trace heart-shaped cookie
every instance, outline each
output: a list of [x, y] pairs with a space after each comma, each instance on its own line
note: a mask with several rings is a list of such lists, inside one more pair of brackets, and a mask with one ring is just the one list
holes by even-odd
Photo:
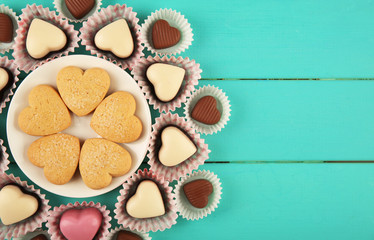
[[115, 55], [120, 58], [125, 58], [129, 57], [132, 53], [134, 49], [134, 44], [131, 32], [127, 23], [125, 19], [121, 19], [109, 24], [104, 27], [97, 32], [94, 39], [95, 45], [100, 49], [106, 51], [111, 51]]
[[136, 140], [140, 137], [142, 130], [142, 123], [140, 119], [134, 115], [136, 108], [136, 103], [135, 99], [132, 94], [123, 91], [119, 91], [112, 94], [104, 99], [96, 109], [92, 117], [90, 125], [96, 133], [105, 138], [112, 141], [120, 143], [127, 143], [132, 142]]
[[57, 87], [60, 94], [67, 107], [78, 116], [83, 116], [88, 114], [94, 110], [104, 98], [109, 88], [110, 84], [110, 77], [108, 73], [103, 69], [99, 68], [92, 68], [85, 71], [77, 67], [72, 66], [68, 66], [60, 70], [57, 76]]
[[44, 137], [43, 137], [33, 142], [30, 146], [27, 152], [28, 157], [31, 163], [38, 167], [44, 168], [44, 174], [48, 181], [52, 182], [51, 183], [59, 185], [64, 184], [70, 181], [74, 174], [78, 165], [80, 153], [80, 143], [78, 138], [67, 134], [56, 134]]
[[89, 13], [94, 6], [95, 4], [95, 0], [65, 0], [66, 7], [67, 7], [69, 11], [76, 19], [80, 19], [82, 18]]
[[191, 204], [192, 205], [197, 208], [203, 208], [207, 206], [209, 201], [209, 196], [213, 191], [213, 187], [211, 183], [207, 180], [203, 179], [199, 179], [185, 184], [183, 187], [183, 190], [188, 200]]
[[86, 208], [82, 209], [70, 209], [63, 213], [60, 219], [59, 226], [60, 230], [66, 239], [73, 240], [92, 240], [95, 236], [101, 226], [103, 217], [100, 211], [96, 208]]
[[186, 160], [194, 154], [197, 150], [195, 145], [185, 133], [178, 128], [173, 126], [169, 126], [164, 129], [161, 134], [161, 139], [162, 145], [160, 149], [158, 154], [159, 160], [162, 164], [169, 167], [178, 165], [180, 163]]
[[3, 13], [0, 13], [0, 42], [8, 43], [13, 41], [13, 24], [11, 18], [7, 15]]
[[111, 183], [113, 177], [117, 177], [121, 176], [125, 174], [130, 170], [132, 162], [131, 156], [129, 152], [118, 144], [112, 142], [105, 139], [87, 139], [82, 147], [81, 152], [79, 163], [79, 167], [80, 173], [85, 184], [89, 187], [93, 189], [99, 189], [103, 188], [107, 186]]
[[9, 76], [6, 70], [5, 69], [0, 67], [0, 91], [6, 86], [9, 80]]
[[161, 19], [157, 21], [153, 24], [152, 31], [152, 39], [153, 45], [155, 49], [162, 49], [174, 46], [175, 45], [180, 41], [181, 35], [180, 31], [176, 28], [170, 26], [168, 22], [165, 20]]
[[153, 181], [149, 180], [143, 180], [138, 186], [134, 195], [127, 201], [126, 206], [126, 210], [129, 215], [135, 218], [150, 218], [165, 215], [165, 209], [163, 201], [162, 196], [158, 187]]
[[204, 96], [197, 102], [192, 111], [191, 116], [194, 119], [205, 124], [212, 125], [218, 123], [221, 117], [221, 114], [217, 108], [217, 102], [215, 98], [211, 96]]
[[67, 38], [65, 34], [61, 29], [50, 23], [40, 19], [36, 18], [31, 22], [27, 35], [26, 42], [26, 47], [27, 51], [32, 58], [39, 59], [45, 57], [48, 53], [60, 50], [65, 47], [67, 42]]
[[154, 88], [157, 98], [162, 101], [165, 102], [171, 101], [178, 93], [184, 79], [185, 69], [173, 65], [161, 63], [156, 63], [147, 68], [146, 74], [148, 79], [152, 84]]
[[5, 225], [10, 225], [21, 221], [33, 215], [37, 210], [39, 205], [38, 200], [34, 196], [27, 194], [23, 193], [19, 187], [14, 185], [7, 185], [0, 190], [0, 216], [1, 222]]
[[71, 119], [70, 114], [67, 108], [64, 103], [55, 89], [48, 85], [38, 85], [32, 89], [28, 97], [29, 104], [30, 106], [22, 110], [18, 117], [18, 123], [21, 130], [28, 134], [37, 136], [41, 136], [53, 134], [61, 131], [67, 128], [71, 125]]

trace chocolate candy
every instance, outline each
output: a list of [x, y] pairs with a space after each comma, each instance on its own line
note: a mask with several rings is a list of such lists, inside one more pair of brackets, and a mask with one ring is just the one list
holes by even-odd
[[142, 237], [141, 237], [134, 233], [129, 231], [122, 230], [117, 233], [117, 235], [116, 240], [142, 240]]
[[192, 111], [191, 117], [196, 120], [205, 124], [211, 125], [215, 124], [220, 121], [221, 115], [221, 114], [217, 108], [217, 103], [215, 98], [211, 96], [204, 96], [197, 102]]
[[40, 234], [36, 236], [31, 239], [32, 240], [48, 240], [46, 236], [42, 234]]
[[213, 191], [213, 187], [211, 183], [207, 180], [203, 179], [200, 179], [187, 183], [183, 186], [183, 190], [188, 200], [191, 204], [193, 206], [197, 208], [203, 208], [207, 206], [209, 201], [209, 196]]
[[165, 20], [159, 19], [161, 20], [156, 21], [153, 26], [152, 29], [152, 39], [153, 45], [155, 49], [161, 49], [171, 47], [175, 45], [180, 41], [181, 35], [180, 31], [176, 28], [170, 26], [168, 22]]
[[13, 24], [11, 18], [7, 15], [3, 13], [0, 13], [0, 42], [8, 43], [13, 41]]
[[6, 86], [9, 80], [9, 76], [6, 70], [5, 69], [0, 67], [0, 91]]
[[95, 4], [95, 0], [65, 0], [65, 3], [67, 7], [70, 12], [74, 17], [74, 18], [79, 19], [83, 18], [86, 15], [91, 11]]

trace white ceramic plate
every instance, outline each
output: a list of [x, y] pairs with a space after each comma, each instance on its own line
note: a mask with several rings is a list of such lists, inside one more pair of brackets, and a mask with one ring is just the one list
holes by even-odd
[[[108, 61], [96, 57], [83, 55], [73, 55], [56, 59], [41, 66], [27, 76], [17, 89], [10, 104], [7, 121], [7, 135], [10, 149], [16, 162], [25, 175], [38, 185], [46, 190], [56, 194], [68, 197], [75, 197], [79, 198], [96, 196], [108, 192], [121, 185], [129, 175], [136, 171], [144, 159], [149, 141], [151, 130], [151, 117], [149, 107], [143, 94], [133, 78], [122, 69]], [[141, 119], [143, 124], [143, 131], [141, 136], [136, 142], [121, 145], [130, 152], [133, 161], [130, 171], [125, 175], [121, 177], [113, 178], [112, 182], [108, 187], [98, 190], [94, 190], [89, 188], [85, 185], [77, 171], [73, 178], [69, 183], [62, 185], [55, 185], [49, 182], [45, 177], [43, 173], [43, 169], [35, 166], [28, 160], [27, 154], [27, 150], [31, 143], [41, 137], [30, 136], [22, 131], [18, 125], [18, 115], [24, 108], [28, 106], [28, 96], [32, 88], [41, 84], [48, 84], [54, 86], [56, 90], [56, 78], [58, 71], [67, 66], [76, 66], [85, 69], [96, 67], [104, 69], [109, 73], [111, 80], [110, 88], [107, 95], [120, 90], [129, 92], [135, 97], [137, 106], [135, 115]], [[70, 127], [62, 132], [78, 137], [81, 141], [81, 145], [87, 138], [97, 138], [101, 137], [93, 131], [90, 126], [90, 121], [92, 114], [83, 117], [79, 117], [71, 113], [72, 123]]]

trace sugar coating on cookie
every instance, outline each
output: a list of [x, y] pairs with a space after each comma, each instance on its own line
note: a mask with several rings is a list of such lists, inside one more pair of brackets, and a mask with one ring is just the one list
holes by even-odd
[[69, 182], [73, 176], [77, 168], [79, 160], [80, 152], [80, 143], [78, 138], [67, 134], [55, 134], [49, 136], [43, 137], [33, 142], [28, 149], [27, 154], [29, 159], [31, 163], [38, 167], [44, 168], [44, 174], [48, 181], [54, 184], [60, 185]]
[[132, 160], [130, 153], [125, 149], [119, 145], [108, 140], [99, 138], [97, 139], [87, 139], [83, 145], [81, 150], [79, 168], [80, 173], [85, 184], [89, 187], [93, 189], [99, 189], [103, 188], [107, 186], [111, 183], [113, 177], [118, 177], [123, 175], [127, 173], [131, 168]]

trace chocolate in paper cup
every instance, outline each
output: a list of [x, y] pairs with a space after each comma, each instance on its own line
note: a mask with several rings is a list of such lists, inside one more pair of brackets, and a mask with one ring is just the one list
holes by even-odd
[[[20, 16], [19, 27], [17, 30], [17, 35], [15, 41], [14, 50], [13, 55], [16, 63], [20, 70], [27, 72], [34, 70], [38, 67], [47, 62], [58, 57], [65, 56], [74, 51], [75, 48], [79, 46], [78, 43], [79, 40], [78, 35], [78, 31], [74, 30], [74, 26], [68, 23], [68, 21], [63, 19], [62, 16], [57, 16], [55, 11], [50, 11], [49, 8], [44, 8], [40, 5], [32, 4], [34, 5], [27, 5], [27, 8], [22, 9], [22, 13]], [[35, 59], [30, 56], [27, 51], [26, 46], [26, 40], [28, 31], [31, 23], [34, 18], [37, 18], [48, 22], [53, 24], [64, 32], [67, 38], [67, 43], [65, 47], [59, 51], [49, 53], [48, 55], [43, 58], [39, 59]]]
[[[212, 172], [204, 170], [203, 171], [199, 170], [186, 177], [182, 178], [175, 187], [174, 191], [176, 198], [176, 202], [178, 211], [180, 215], [188, 220], [196, 220], [201, 219], [205, 217], [210, 214], [217, 208], [221, 198], [222, 190], [220, 179]], [[204, 179], [209, 181], [213, 187], [213, 192], [209, 196], [209, 200], [207, 206], [203, 208], [197, 208], [192, 205], [188, 200], [183, 190], [184, 184], [191, 182], [195, 180], [199, 180]]]
[[[172, 188], [169, 186], [169, 182], [159, 175], [158, 175], [151, 171], [145, 170], [139, 170], [130, 177], [126, 181], [122, 186], [124, 188], [120, 190], [120, 196], [117, 197], [118, 201], [115, 205], [116, 209], [114, 210], [115, 214], [115, 218], [122, 227], [127, 228], [141, 232], [158, 231], [163, 231], [172, 227], [176, 222], [177, 217], [174, 196], [172, 192]], [[163, 198], [165, 209], [165, 214], [161, 216], [150, 218], [141, 219], [139, 218], [135, 218], [129, 215], [126, 210], [126, 204], [128, 199], [132, 197], [131, 193], [134, 192], [135, 193], [137, 185], [144, 180], [150, 180], [157, 184]]]
[[[82, 39], [82, 45], [85, 45], [87, 51], [90, 51], [91, 54], [96, 56], [107, 60], [125, 69], [127, 68], [132, 69], [142, 56], [144, 56], [143, 49], [145, 48], [141, 45], [139, 29], [141, 27], [138, 25], [139, 19], [136, 17], [137, 13], [132, 11], [132, 8], [125, 5], [115, 4], [117, 5], [111, 5], [106, 8], [102, 8], [100, 11], [89, 17], [80, 30], [80, 39]], [[123, 59], [118, 57], [112, 53], [108, 51], [104, 51], [96, 47], [94, 40], [96, 34], [100, 29], [113, 22], [120, 19], [125, 19], [130, 29], [134, 43], [134, 48], [133, 52], [131, 56]]]
[[137, 231], [131, 230], [127, 228], [121, 227], [117, 227], [115, 228], [110, 230], [110, 233], [108, 234], [106, 239], [109, 240], [116, 240], [117, 234], [119, 231], [123, 230], [131, 232], [138, 235], [139, 236], [144, 240], [150, 240], [152, 239], [149, 235], [148, 233], [144, 233]]
[[3, 13], [7, 15], [11, 18], [13, 27], [13, 38], [12, 42], [8, 43], [0, 42], [0, 53], [3, 54], [12, 48], [15, 42], [16, 32], [16, 31], [18, 27], [18, 17], [14, 11], [7, 6], [6, 6], [3, 4], [1, 4], [0, 7], [0, 13]]
[[10, 101], [10, 97], [14, 94], [14, 90], [16, 89], [16, 83], [19, 81], [18, 76], [20, 72], [19, 71], [16, 64], [15, 64], [14, 60], [9, 60], [8, 57], [4, 56], [5, 57], [0, 57], [0, 68], [2, 68], [6, 70], [8, 74], [9, 80], [8, 78], [8, 82], [4, 88], [0, 90], [0, 114], [2, 113], [2, 109], [6, 107], [6, 103]]
[[[201, 139], [199, 135], [184, 118], [180, 117], [176, 114], [166, 113], [168, 114], [163, 114], [158, 118], [156, 118], [155, 123], [152, 127], [152, 130], [150, 144], [148, 148], [148, 155], [149, 161], [150, 169], [156, 174], [163, 177], [169, 181], [178, 180], [183, 177], [190, 173], [204, 163], [209, 157], [210, 151], [207, 144], [205, 144], [204, 139]], [[174, 126], [180, 129], [190, 138], [197, 148], [196, 153], [184, 161], [175, 166], [168, 167], [164, 165], [159, 161], [158, 156], [159, 148], [161, 147], [159, 141], [163, 129], [169, 126]]]
[[31, 232], [37, 229], [42, 227], [42, 223], [46, 221], [48, 215], [48, 211], [51, 207], [48, 204], [49, 200], [45, 199], [45, 194], [41, 194], [39, 189], [35, 189], [34, 185], [28, 185], [26, 181], [21, 181], [19, 177], [15, 177], [13, 174], [9, 175], [4, 173], [0, 173], [0, 189], [7, 185], [11, 184], [16, 185], [21, 188], [25, 191], [39, 198], [39, 207], [36, 213], [30, 217], [17, 223], [12, 224], [7, 226], [0, 221], [0, 240], [5, 238], [11, 239], [11, 237], [18, 237], [24, 235], [28, 232]]
[[[153, 57], [149, 56], [148, 58], [141, 58], [132, 71], [134, 78], [137, 82], [144, 94], [150, 105], [153, 105], [153, 108], [159, 110], [159, 112], [166, 112], [173, 111], [177, 108], [181, 107], [182, 103], [186, 102], [188, 97], [192, 95], [192, 91], [194, 91], [198, 81], [201, 77], [202, 70], [200, 68], [200, 64], [196, 63], [195, 60], [191, 60], [188, 58], [184, 58], [180, 57], [176, 58], [173, 55], [170, 59], [166, 56], [160, 58], [159, 56]], [[180, 90], [176, 97], [172, 100], [168, 102], [164, 102], [158, 99], [155, 93], [154, 88], [152, 84], [148, 79], [146, 75], [147, 68], [156, 63], [161, 63], [168, 64], [179, 67], [185, 69], [185, 74], [183, 82]]]
[[13, 238], [13, 240], [29, 240], [37, 236], [42, 235], [43, 235], [49, 240], [51, 239], [50, 236], [47, 231], [43, 231], [42, 229], [38, 229], [32, 232], [29, 232], [23, 236], [17, 238]]
[[[195, 91], [192, 96], [188, 99], [184, 108], [184, 113], [187, 121], [191, 123], [193, 127], [198, 132], [206, 134], [212, 134], [222, 130], [228, 122], [231, 115], [231, 106], [227, 96], [222, 90], [214, 86], [207, 85], [209, 86], [204, 86]], [[215, 98], [217, 102], [217, 109], [221, 114], [221, 118], [216, 124], [210, 125], [202, 123], [192, 118], [191, 115], [193, 109], [196, 104], [201, 98], [207, 96], [211, 96]]]
[[4, 142], [1, 138], [0, 141], [0, 169], [0, 173], [3, 172], [3, 173], [10, 168], [8, 166], [9, 162], [9, 156], [6, 151], [6, 147], [2, 144], [4, 144]]
[[51, 239], [58, 240], [64, 240], [66, 239], [60, 230], [59, 225], [62, 214], [67, 211], [73, 209], [96, 208], [101, 212], [102, 216], [102, 221], [101, 226], [98, 232], [95, 236], [95, 240], [104, 240], [109, 233], [109, 229], [111, 226], [110, 222], [112, 218], [109, 215], [110, 211], [106, 209], [106, 206], [99, 203], [90, 202], [88, 203], [85, 201], [81, 203], [77, 202], [73, 203], [75, 204], [69, 203], [66, 205], [61, 205], [58, 207], [54, 207], [53, 210], [49, 211], [48, 220], [46, 226], [48, 229], [48, 233], [51, 237]]
[[66, 0], [54, 0], [54, 6], [57, 11], [61, 17], [62, 16], [65, 20], [66, 19], [72, 22], [82, 22], [86, 20], [95, 13], [98, 12], [102, 4], [102, 1], [100, 0], [95, 0], [95, 3], [93, 7], [85, 16], [80, 19], [75, 18], [69, 10], [66, 5]]
[[[149, 16], [142, 25], [140, 30], [141, 36], [141, 40], [147, 48], [149, 50], [153, 53], [164, 55], [175, 55], [185, 51], [192, 43], [193, 39], [193, 35], [191, 26], [188, 22], [186, 18], [178, 12], [174, 10], [170, 9], [160, 9]], [[181, 38], [179, 42], [175, 45], [168, 48], [162, 49], [155, 49], [152, 40], [152, 30], [154, 23], [161, 19], [166, 20], [170, 26], [178, 29], [181, 34]]]

